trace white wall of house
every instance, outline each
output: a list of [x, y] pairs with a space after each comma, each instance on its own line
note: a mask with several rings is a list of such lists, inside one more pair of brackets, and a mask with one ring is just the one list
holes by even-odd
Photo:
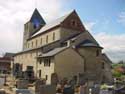
[[[41, 69], [41, 77], [40, 78], [46, 79], [46, 84], [51, 84], [51, 76], [53, 72], [54, 74], [54, 64], [55, 66], [54, 59], [49, 57], [47, 58], [50, 59], [50, 66], [44, 66], [44, 62], [45, 63], [43, 59], [42, 58], [42, 62], [38, 64], [37, 77], [39, 77], [39, 72]], [[46, 78], [47, 75], [47, 80]]]

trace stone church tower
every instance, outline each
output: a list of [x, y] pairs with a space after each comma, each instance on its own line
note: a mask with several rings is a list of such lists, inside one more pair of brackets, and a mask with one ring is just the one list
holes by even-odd
[[35, 9], [32, 15], [30, 20], [25, 24], [24, 25], [24, 29], [23, 42], [23, 50], [27, 50], [26, 49], [28, 45], [27, 46], [27, 41], [30, 37], [31, 36], [42, 28], [46, 23], [40, 14], [37, 9]]

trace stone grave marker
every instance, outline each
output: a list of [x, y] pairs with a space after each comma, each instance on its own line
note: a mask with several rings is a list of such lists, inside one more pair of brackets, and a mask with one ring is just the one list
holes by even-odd
[[85, 84], [86, 81], [84, 80], [86, 79], [84, 74], [79, 74], [78, 79], [78, 84], [81, 85]]
[[39, 94], [56, 94], [56, 85], [41, 85], [40, 88], [40, 92], [37, 93]]
[[45, 83], [45, 80], [38, 79], [35, 83], [35, 91], [36, 93], [40, 91], [40, 87], [41, 85], [45, 85], [46, 81]]
[[27, 89], [28, 87], [28, 80], [17, 80], [16, 83], [18, 89]]
[[53, 85], [57, 85], [58, 81], [58, 75], [55, 73], [54, 72], [51, 76], [51, 84]]
[[0, 89], [0, 94], [6, 94], [5, 90], [4, 89]]

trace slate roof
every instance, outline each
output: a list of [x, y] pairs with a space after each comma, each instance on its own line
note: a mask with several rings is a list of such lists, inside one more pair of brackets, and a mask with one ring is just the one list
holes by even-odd
[[35, 9], [31, 17], [30, 22], [34, 23], [34, 20], [36, 23], [36, 20], [39, 21], [40, 24], [45, 25], [46, 23], [40, 14], [37, 9]]
[[59, 18], [54, 21], [44, 25], [38, 32], [31, 36], [32, 37], [33, 37], [48, 30], [49, 29], [50, 29], [59, 25], [72, 13], [75, 11], [70, 11], [72, 12], [68, 13], [60, 18]]
[[101, 47], [98, 43], [88, 31], [85, 31], [80, 34], [76, 36], [75, 37], [75, 43], [74, 41], [73, 46], [79, 47], [82, 46], [91, 46], [103, 48], [104, 47]]
[[56, 48], [48, 52], [43, 54], [40, 56], [38, 57], [49, 57], [53, 56], [62, 51], [66, 49], [67, 48], [69, 47], [59, 47], [61, 48]]
[[94, 46], [96, 47], [100, 46], [96, 43], [95, 43], [92, 41], [88, 39], [84, 39], [86, 40], [83, 40], [75, 46], [77, 47], [82, 46]]
[[5, 53], [4, 57], [7, 57], [12, 58], [14, 55], [14, 53]]

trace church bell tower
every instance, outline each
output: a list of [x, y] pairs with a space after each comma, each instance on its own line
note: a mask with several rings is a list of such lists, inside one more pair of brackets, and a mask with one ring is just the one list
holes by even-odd
[[46, 23], [42, 17], [37, 9], [35, 9], [29, 21], [25, 24], [24, 23], [24, 28], [23, 41], [23, 50], [26, 50], [27, 48], [27, 44], [28, 46], [27, 41], [33, 34], [35, 34], [38, 30], [39, 32], [39, 29], [43, 27]]

